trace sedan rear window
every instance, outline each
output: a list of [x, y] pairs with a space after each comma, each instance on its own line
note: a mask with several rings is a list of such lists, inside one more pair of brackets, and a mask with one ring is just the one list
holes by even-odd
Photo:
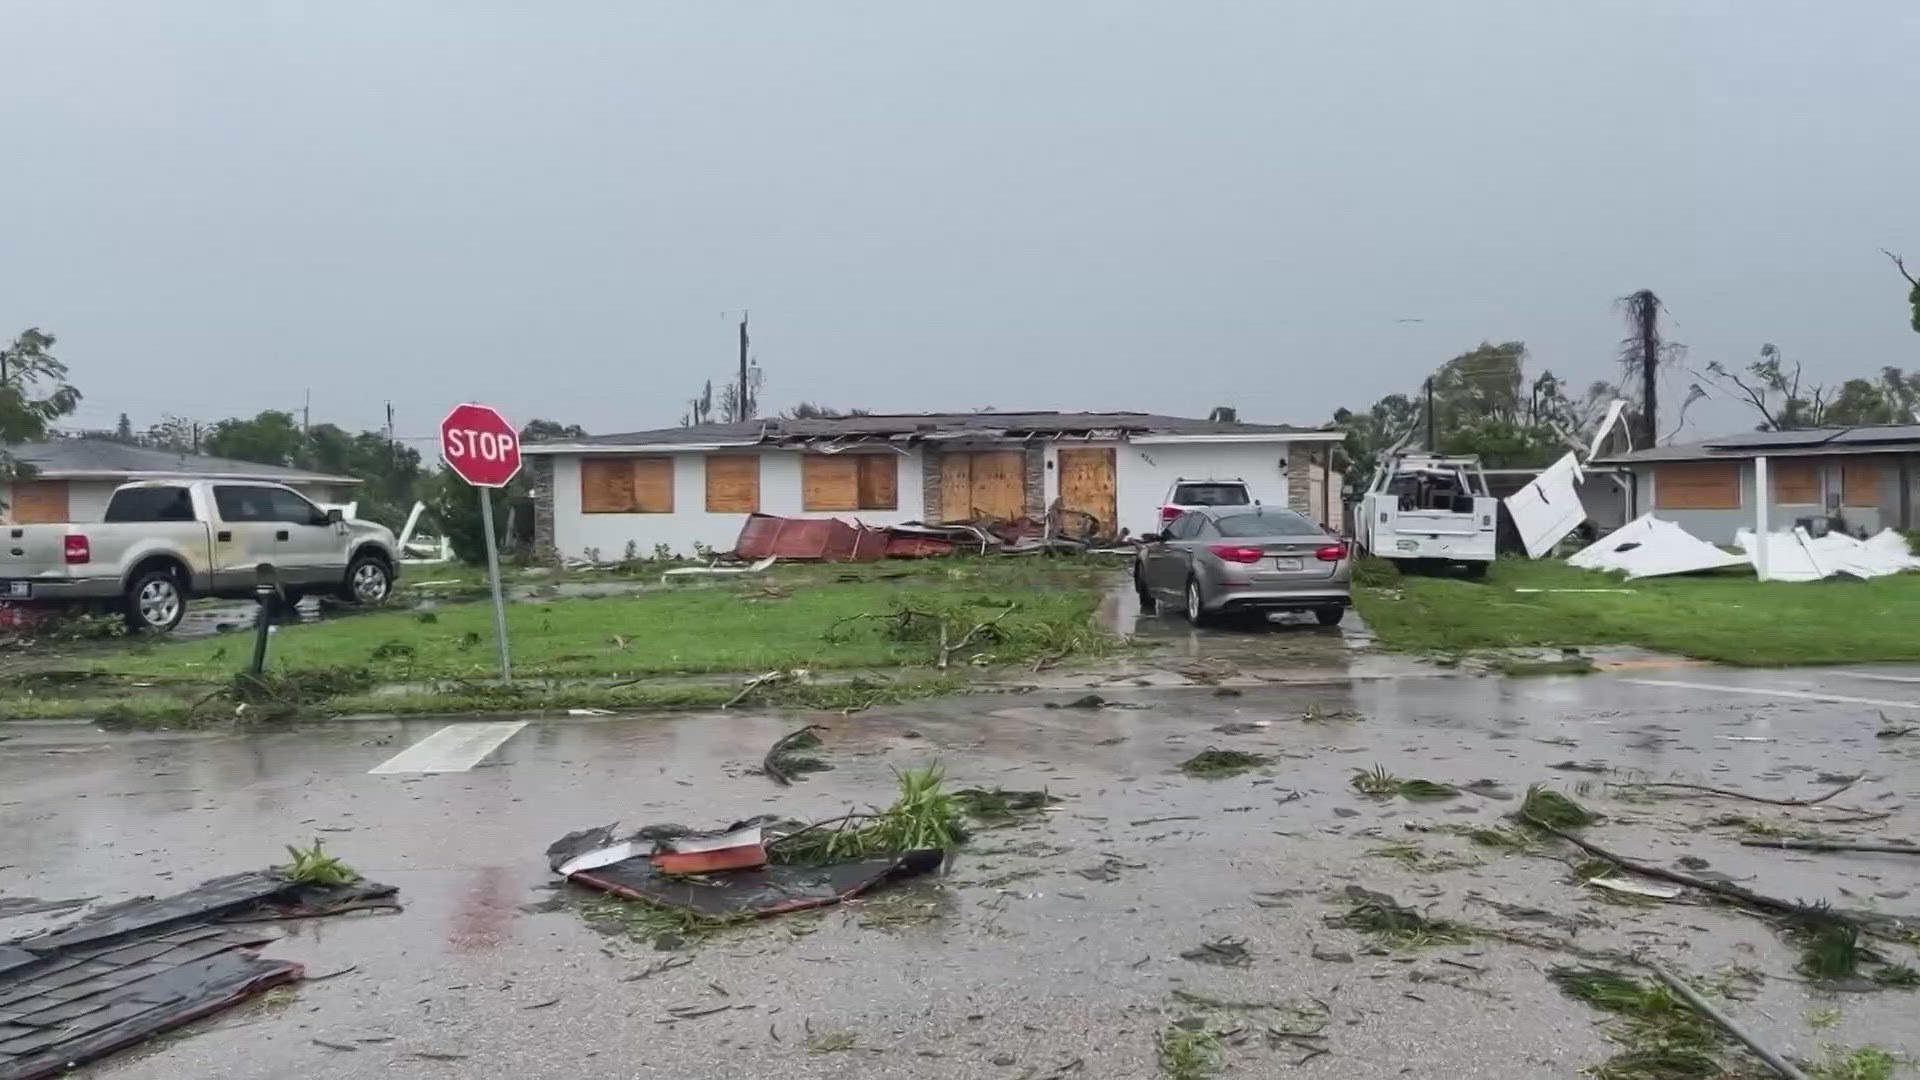
[[1175, 489], [1172, 502], [1181, 506], [1238, 506], [1249, 505], [1250, 501], [1246, 488], [1241, 484], [1196, 484], [1178, 484]]
[[1323, 535], [1323, 530], [1298, 513], [1282, 509], [1264, 509], [1258, 512], [1221, 517], [1214, 521], [1222, 536], [1238, 538], [1272, 536]]
[[188, 490], [183, 487], [144, 487], [120, 490], [113, 494], [103, 517], [107, 523], [138, 522], [192, 521], [196, 520]]

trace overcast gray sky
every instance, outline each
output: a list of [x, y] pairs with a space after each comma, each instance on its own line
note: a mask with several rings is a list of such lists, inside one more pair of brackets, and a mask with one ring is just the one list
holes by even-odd
[[[1230, 402], [1249, 420], [1312, 422], [1400, 389], [1479, 340], [1525, 339], [1538, 364], [1579, 380], [1616, 376], [1617, 296], [1647, 286], [1664, 297], [1693, 361], [1744, 362], [1770, 340], [1825, 379], [1920, 363], [1884, 245], [1920, 258], [1920, 7], [1911, 0], [1583, 0], [1200, 3], [420, 3], [11, 0], [0, 10], [0, 205], [6, 211], [0, 330], [36, 324], [57, 335], [94, 425], [298, 407], [310, 388], [314, 418], [372, 428], [391, 398], [402, 434], [427, 434], [448, 405], [466, 398], [610, 431], [672, 425], [701, 379], [728, 374], [735, 338], [723, 310], [750, 307], [770, 407], [806, 399], [878, 410], [1127, 408], [1193, 414]], [[1709, 429], [1747, 425], [1731, 407], [1700, 413]]]

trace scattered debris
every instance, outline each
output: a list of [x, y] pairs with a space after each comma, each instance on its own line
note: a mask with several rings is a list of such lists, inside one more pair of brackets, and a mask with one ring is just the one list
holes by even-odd
[[1371, 770], [1356, 770], [1350, 779], [1350, 785], [1362, 794], [1377, 795], [1397, 795], [1413, 801], [1427, 801], [1450, 798], [1459, 795], [1460, 789], [1452, 785], [1417, 778], [1405, 779], [1393, 775], [1377, 763]]
[[811, 673], [806, 669], [794, 669], [769, 671], [746, 680], [739, 691], [731, 698], [719, 707], [726, 710], [736, 705], [757, 691], [776, 686], [803, 683], [811, 679]]
[[1530, 786], [1518, 812], [1522, 820], [1554, 830], [1581, 828], [1597, 822], [1600, 817], [1571, 798], [1541, 784]]
[[1866, 852], [1920, 855], [1920, 846], [1911, 842], [1891, 841], [1880, 843], [1863, 843], [1821, 840], [1765, 839], [1741, 840], [1742, 846], [1825, 852]]
[[1178, 769], [1190, 777], [1210, 779], [1228, 778], [1269, 764], [1271, 758], [1267, 755], [1210, 747], [1179, 764]]
[[1748, 564], [1750, 560], [1744, 556], [1730, 554], [1694, 536], [1678, 525], [1647, 514], [1635, 519], [1568, 558], [1567, 565], [1583, 569], [1623, 572], [1631, 579], [1699, 571]]
[[1229, 967], [1243, 967], [1251, 964], [1252, 956], [1245, 947], [1246, 939], [1240, 938], [1223, 937], [1210, 942], [1205, 942], [1179, 954], [1181, 958], [1194, 962]]
[[302, 917], [355, 909], [369, 897], [391, 897], [393, 887], [361, 883], [309, 883], [290, 880], [277, 871], [231, 874], [169, 897], [136, 899], [104, 907], [66, 926], [0, 946], [0, 1001], [5, 1001], [5, 1018], [0, 1023], [0, 1076], [10, 1080], [36, 1080], [57, 1075], [195, 1019], [226, 1009], [257, 993], [301, 978], [305, 969], [296, 962], [259, 958], [257, 949], [275, 938], [274, 933], [221, 924], [229, 920], [250, 921], [254, 912], [268, 911], [275, 917]]
[[1650, 885], [1636, 882], [1625, 878], [1605, 876], [1586, 877], [1585, 884], [1623, 894], [1662, 900], [1673, 900], [1683, 894], [1679, 887]]
[[1810, 798], [1788, 798], [1784, 799], [1753, 795], [1733, 790], [1682, 782], [1645, 782], [1634, 786], [1645, 788], [1671, 788], [1695, 791], [1772, 805], [1787, 806], [1812, 806], [1826, 801], [1850, 789], [1866, 776], [1862, 773], [1847, 780], [1824, 794]]
[[1348, 885], [1343, 892], [1349, 909], [1343, 913], [1327, 917], [1325, 923], [1330, 926], [1356, 930], [1373, 935], [1385, 945], [1400, 947], [1412, 947], [1461, 941], [1467, 937], [1462, 927], [1444, 920], [1431, 919], [1412, 909], [1402, 905], [1390, 895], [1372, 891], [1356, 885]]
[[983, 821], [999, 821], [1014, 820], [1043, 810], [1062, 801], [1044, 790], [1016, 790], [968, 788], [953, 792], [953, 799], [970, 816]]
[[273, 867], [276, 873], [289, 882], [317, 885], [344, 885], [360, 880], [360, 875], [337, 857], [325, 855], [322, 840], [316, 838], [311, 849], [300, 849], [290, 845], [286, 848], [292, 860], [288, 865]]
[[789, 786], [795, 776], [803, 772], [820, 771], [832, 768], [817, 757], [803, 752], [821, 746], [821, 741], [816, 732], [827, 730], [823, 725], [809, 724], [778, 739], [763, 758], [762, 771], [781, 786]]
[[1212, 730], [1219, 733], [1233, 735], [1253, 734], [1265, 730], [1271, 726], [1271, 721], [1236, 721], [1217, 725]]
[[1167, 1025], [1156, 1036], [1159, 1068], [1168, 1080], [1203, 1080], [1217, 1075], [1220, 1070], [1222, 1053], [1220, 1036], [1208, 1029], [1203, 1018], [1191, 1017]]

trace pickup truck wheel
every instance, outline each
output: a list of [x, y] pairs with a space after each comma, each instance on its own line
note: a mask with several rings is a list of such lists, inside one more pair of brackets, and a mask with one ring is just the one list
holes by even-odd
[[1341, 622], [1345, 613], [1345, 608], [1338, 606], [1316, 608], [1314, 613], [1319, 626], [1335, 626]]
[[175, 628], [184, 616], [185, 600], [177, 577], [170, 570], [157, 569], [144, 572], [136, 577], [126, 596], [126, 618], [130, 631], [165, 633]]
[[392, 587], [392, 574], [387, 562], [375, 556], [363, 555], [353, 560], [349, 566], [341, 593], [341, 598], [348, 603], [361, 606], [372, 606], [382, 603], [389, 597]]
[[1481, 580], [1486, 577], [1489, 569], [1489, 564], [1481, 561], [1463, 563], [1461, 568], [1465, 578], [1469, 580]]

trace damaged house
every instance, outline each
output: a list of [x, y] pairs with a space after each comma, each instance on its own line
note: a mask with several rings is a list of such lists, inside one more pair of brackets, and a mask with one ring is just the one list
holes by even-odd
[[599, 436], [523, 447], [534, 479], [536, 549], [565, 557], [619, 559], [630, 547], [645, 556], [661, 545], [682, 556], [703, 548], [729, 551], [753, 512], [797, 518], [840, 518], [875, 525], [1045, 518], [1054, 509], [1090, 515], [1100, 536], [1135, 535], [1160, 528], [1159, 508], [1176, 479], [1243, 479], [1257, 501], [1291, 507], [1339, 529], [1341, 476], [1331, 459], [1340, 431], [1126, 413], [1029, 412], [883, 415], [798, 419], [771, 418]]
[[1660, 446], [1596, 459], [1596, 464], [1627, 469], [1633, 476], [1630, 517], [1650, 512], [1707, 542], [1732, 545], [1740, 528], [1753, 528], [1756, 510], [1755, 459], [1766, 457], [1770, 493], [1769, 518], [1774, 530], [1826, 518], [1854, 536], [1874, 534], [1883, 528], [1915, 529], [1915, 484], [1920, 472], [1920, 425], [1869, 425], [1851, 427], [1739, 433], [1688, 445]]

